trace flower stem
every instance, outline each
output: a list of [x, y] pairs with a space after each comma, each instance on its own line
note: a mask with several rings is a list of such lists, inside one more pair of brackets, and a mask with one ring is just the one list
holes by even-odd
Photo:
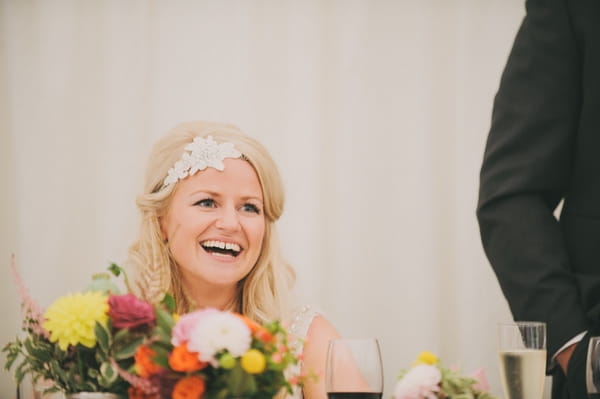
[[81, 351], [79, 350], [76, 351], [77, 357], [77, 364], [79, 372], [79, 375], [81, 379], [81, 381], [84, 381], [85, 377], [83, 369], [83, 362], [81, 356]]

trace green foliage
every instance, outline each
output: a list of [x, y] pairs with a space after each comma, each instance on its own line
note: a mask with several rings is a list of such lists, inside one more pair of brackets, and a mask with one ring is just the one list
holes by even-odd
[[168, 312], [172, 314], [175, 313], [176, 309], [176, 304], [174, 298], [171, 294], [167, 293], [165, 293], [161, 302], [161, 306], [162, 304]]
[[255, 380], [254, 376], [249, 374], [244, 371], [238, 363], [231, 369], [227, 384], [230, 394], [230, 395], [235, 397], [244, 395], [246, 396], [250, 396], [256, 393], [257, 389]]
[[175, 323], [172, 315], [165, 310], [161, 308], [157, 308], [156, 311], [157, 326], [166, 334], [170, 337], [172, 329]]
[[[278, 321], [259, 325], [240, 315], [228, 315], [235, 319], [242, 318], [251, 336], [250, 350], [243, 356], [233, 356], [226, 350], [216, 353], [210, 363], [200, 370], [196, 368], [186, 371], [172, 370], [169, 359], [174, 348], [172, 342], [173, 329], [176, 324], [174, 316], [175, 303], [171, 295], [165, 294], [160, 303], [152, 306], [129, 295], [116, 295], [107, 274], [95, 275], [94, 291], [88, 294], [96, 297], [98, 314], [102, 317], [84, 319], [81, 323], [80, 307], [65, 305], [59, 313], [59, 318], [70, 316], [74, 323], [94, 326], [92, 331], [86, 331], [86, 338], [79, 341], [65, 339], [61, 342], [94, 342], [94, 347], [89, 348], [80, 343], [75, 345], [71, 344], [63, 351], [57, 343], [51, 341], [40, 320], [34, 320], [35, 316], [27, 317], [23, 324], [24, 335], [6, 344], [2, 350], [6, 355], [5, 370], [12, 370], [18, 383], [28, 374], [35, 381], [39, 379], [50, 380], [55, 384], [45, 392], [61, 391], [68, 393], [88, 391], [114, 393], [125, 397], [129, 385], [121, 376], [125, 373], [134, 373], [135, 354], [141, 346], [148, 346], [152, 351], [141, 352], [152, 356], [151, 360], [163, 370], [144, 382], [154, 386], [164, 378], [169, 387], [176, 380], [194, 375], [202, 379], [206, 385], [206, 398], [225, 399], [238, 396], [253, 399], [271, 399], [282, 389], [292, 393], [292, 386], [283, 373], [289, 365], [297, 365], [299, 360], [289, 343], [287, 332]], [[108, 269], [112, 275], [118, 277], [122, 275], [128, 288], [127, 276], [122, 268], [113, 263]], [[80, 332], [63, 322], [63, 338], [74, 331]], [[106, 316], [103, 312], [105, 297], [111, 308]], [[51, 335], [61, 337], [59, 329], [53, 329]], [[300, 386], [303, 381], [299, 376], [295, 376]], [[51, 317], [45, 316], [49, 322], [47, 326], [51, 327]], [[78, 296], [74, 303], [79, 306]]]
[[461, 375], [457, 372], [446, 368], [440, 367], [440, 369], [442, 376], [441, 387], [442, 391], [452, 398], [461, 399], [483, 399], [482, 392], [478, 391], [472, 389], [472, 386], [478, 382], [473, 378]]
[[[35, 381], [42, 379], [53, 381], [54, 385], [44, 391], [49, 393], [59, 391], [70, 393], [86, 391], [110, 392], [126, 396], [128, 385], [119, 374], [117, 367], [123, 370], [129, 370], [133, 366], [135, 350], [149, 338], [153, 325], [134, 330], [114, 328], [109, 320], [106, 325], [96, 322], [94, 328], [96, 344], [92, 349], [79, 344], [70, 346], [63, 352], [56, 343], [49, 340], [38, 320], [25, 319], [23, 325], [24, 337], [17, 337], [3, 347], [2, 351], [6, 356], [5, 370], [13, 371], [16, 382], [20, 383], [27, 374]], [[113, 263], [108, 270], [115, 276], [124, 275], [124, 270]], [[172, 317], [167, 314], [161, 316], [165, 328], [173, 324]], [[108, 274], [96, 275], [96, 279], [104, 279]]]
[[[458, 399], [497, 399], [489, 393], [476, 388], [477, 380], [472, 377], [463, 375], [457, 370], [444, 367], [439, 363], [439, 359], [429, 352], [422, 352], [414, 365], [437, 368], [440, 372], [439, 391], [436, 396], [439, 398]], [[414, 370], [414, 366], [412, 368], [401, 370], [399, 374], [398, 380], [401, 380]], [[422, 354], [426, 354], [431, 355], [432, 362], [424, 362], [420, 360]]]

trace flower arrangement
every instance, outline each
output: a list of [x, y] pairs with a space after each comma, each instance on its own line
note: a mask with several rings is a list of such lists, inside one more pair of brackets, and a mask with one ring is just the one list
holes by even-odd
[[[18, 384], [29, 373], [34, 381], [45, 380], [52, 382], [43, 392], [59, 392], [72, 393], [89, 391], [114, 393], [118, 395], [126, 395], [129, 385], [119, 374], [119, 370], [133, 369], [135, 351], [151, 334], [156, 324], [156, 314], [161, 309], [130, 294], [121, 295], [117, 286], [110, 281], [110, 274], [97, 274], [86, 291], [60, 297], [43, 313], [30, 297], [16, 270], [13, 259], [13, 272], [23, 300], [23, 330], [26, 336], [7, 343], [2, 350], [6, 355], [5, 369], [15, 368], [14, 374]], [[113, 263], [109, 269], [115, 276], [121, 275], [122, 269]]]
[[440, 399], [444, 398], [457, 399], [496, 399], [488, 393], [489, 385], [483, 369], [478, 369], [469, 376], [461, 375], [457, 368], [448, 368], [441, 366], [439, 359], [430, 352], [421, 352], [411, 368], [401, 371], [394, 393], [394, 399]]
[[[15, 379], [19, 384], [28, 373], [34, 382], [41, 380], [48, 381], [44, 393], [108, 392], [128, 399], [222, 399], [234, 397], [265, 399], [284, 391], [291, 393], [296, 386], [300, 387], [307, 377], [288, 375], [288, 367], [299, 364], [301, 357], [295, 353], [293, 342], [279, 321], [260, 325], [240, 314], [212, 309], [199, 310], [180, 316], [174, 314], [174, 299], [169, 295], [164, 295], [160, 303], [152, 304], [131, 294], [121, 294], [108, 273], [95, 275], [91, 285], [85, 291], [60, 297], [43, 312], [30, 297], [12, 260], [13, 273], [22, 298], [24, 315], [22, 327], [25, 335], [6, 344], [2, 350], [6, 355], [5, 370], [14, 369]], [[127, 289], [129, 284], [123, 270], [113, 263], [108, 270], [115, 276], [124, 276]]]
[[277, 320], [262, 326], [240, 314], [212, 309], [195, 311], [158, 324], [156, 336], [138, 349], [135, 355], [135, 367], [137, 376], [128, 380], [132, 383], [130, 397], [154, 397], [181, 399], [198, 399], [203, 397], [221, 399], [236, 397], [263, 399], [271, 398], [282, 391], [293, 392], [293, 388], [302, 384], [304, 379], [298, 375], [286, 376], [285, 372], [289, 365], [298, 365], [300, 357], [295, 354], [286, 331]]

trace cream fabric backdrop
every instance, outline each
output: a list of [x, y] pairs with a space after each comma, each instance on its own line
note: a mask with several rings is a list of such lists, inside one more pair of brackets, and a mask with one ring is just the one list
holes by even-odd
[[[178, 122], [199, 119], [233, 122], [263, 142], [271, 151], [285, 179], [288, 204], [279, 228], [287, 257], [299, 272], [298, 291], [327, 315], [345, 336], [376, 336], [381, 339], [386, 375], [385, 397], [390, 397], [397, 370], [409, 365], [420, 350], [432, 350], [447, 364], [458, 364], [466, 371], [485, 366], [494, 392], [500, 396], [495, 348], [495, 322], [510, 320], [508, 309], [481, 248], [475, 216], [478, 176], [494, 96], [505, 60], [524, 12], [522, 0], [334, 1], [0, 1], [0, 145], [1, 179], [0, 305], [2, 312], [1, 343], [18, 333], [19, 304], [8, 266], [10, 253], [16, 253], [18, 265], [34, 297], [44, 306], [60, 295], [83, 288], [93, 272], [104, 270], [110, 261], [122, 261], [138, 225], [134, 198], [140, 190], [146, 155], [152, 142]], [[0, 397], [10, 398], [14, 391], [7, 372], [2, 372]]]

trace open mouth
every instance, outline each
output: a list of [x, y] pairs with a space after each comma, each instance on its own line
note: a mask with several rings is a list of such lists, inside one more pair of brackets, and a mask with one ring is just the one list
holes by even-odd
[[242, 249], [239, 245], [235, 243], [219, 241], [215, 240], [208, 240], [201, 243], [202, 248], [209, 253], [217, 255], [222, 255], [236, 257], [241, 253]]

